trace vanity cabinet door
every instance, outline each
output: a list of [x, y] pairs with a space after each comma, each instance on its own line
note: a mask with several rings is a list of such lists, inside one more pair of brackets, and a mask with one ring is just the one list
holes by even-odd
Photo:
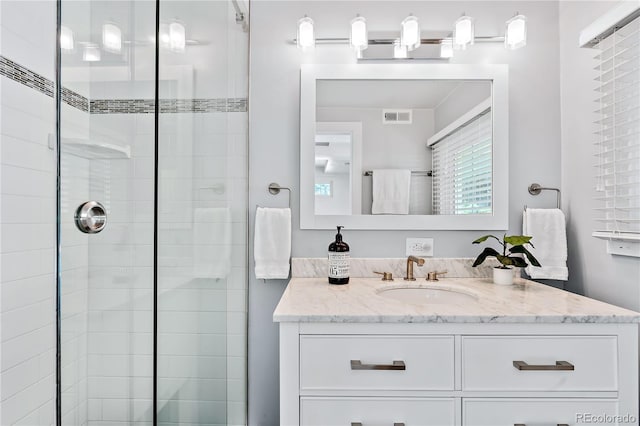
[[386, 336], [342, 335], [338, 336], [302, 335], [300, 339], [300, 391], [338, 390], [454, 390], [454, 338], [450, 336]]
[[399, 424], [405, 426], [455, 426], [455, 403], [453, 398], [444, 399], [410, 398], [335, 398], [305, 397], [300, 400], [300, 410], [301, 425], [308, 426], [393, 426]]
[[462, 387], [466, 391], [618, 391], [618, 360], [616, 336], [463, 336], [462, 343]]
[[581, 399], [463, 399], [463, 426], [517, 426], [521, 425], [534, 426], [578, 425], [583, 424], [611, 426], [621, 424], [637, 424], [637, 418], [624, 421], [621, 416], [625, 413], [618, 413], [618, 402], [614, 400]]

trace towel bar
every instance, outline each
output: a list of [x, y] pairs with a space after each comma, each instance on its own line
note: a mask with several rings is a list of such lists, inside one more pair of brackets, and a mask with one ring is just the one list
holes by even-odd
[[[411, 174], [415, 176], [424, 176], [431, 177], [433, 176], [433, 172], [431, 170], [427, 171], [426, 170], [422, 171], [411, 171]], [[373, 176], [373, 172], [372, 170], [368, 170], [363, 172], [363, 176], [368, 177], [369, 177]]]

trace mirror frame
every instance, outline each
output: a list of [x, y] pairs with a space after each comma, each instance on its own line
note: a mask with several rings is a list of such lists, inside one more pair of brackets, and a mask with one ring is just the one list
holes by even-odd
[[[442, 64], [375, 64], [319, 65], [306, 64], [301, 66], [300, 122], [300, 229], [334, 229], [338, 224], [352, 230], [508, 230], [509, 155], [508, 126], [508, 65]], [[493, 124], [492, 175], [493, 215], [315, 215], [314, 181], [316, 114], [316, 93], [318, 80], [486, 80], [492, 82], [492, 114]]]

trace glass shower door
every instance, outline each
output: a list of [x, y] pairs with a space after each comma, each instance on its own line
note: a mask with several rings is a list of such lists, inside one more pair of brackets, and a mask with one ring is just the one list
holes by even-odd
[[[61, 187], [60, 192], [60, 335], [61, 419], [63, 425], [151, 424], [153, 417], [153, 341], [154, 146], [155, 128], [154, 123], [155, 3], [146, 1], [90, 1], [62, 0], [61, 58], [62, 98], [60, 128]], [[87, 228], [77, 224], [74, 215], [84, 216], [84, 225], [100, 225], [100, 206], [105, 207], [106, 223], [100, 232], [86, 234]], [[97, 203], [82, 211], [77, 210], [88, 202]]]
[[137, 0], [62, 0], [60, 138], [60, 246], [59, 255], [60, 419], [62, 425], [246, 425], [247, 167], [248, 12], [245, 3], [213, 0], [159, 1]]
[[159, 94], [160, 98], [158, 145], [159, 162], [158, 213], [158, 330], [157, 341], [158, 425], [243, 425], [246, 421], [246, 375], [247, 165], [247, 75], [248, 41], [246, 9], [240, 9], [244, 16], [236, 16], [237, 9], [231, 1], [164, 1], [160, 2]]

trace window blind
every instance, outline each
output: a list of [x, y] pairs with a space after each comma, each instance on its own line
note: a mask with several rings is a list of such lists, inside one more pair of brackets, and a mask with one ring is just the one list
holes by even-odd
[[440, 215], [481, 214], [492, 214], [492, 126], [491, 111], [487, 110], [431, 146], [432, 150], [433, 188], [433, 212]]
[[612, 33], [594, 46], [598, 51], [596, 58], [598, 62], [597, 93], [598, 113], [596, 137], [596, 205], [595, 210], [596, 228], [593, 236], [636, 240], [640, 238], [640, 16]]

